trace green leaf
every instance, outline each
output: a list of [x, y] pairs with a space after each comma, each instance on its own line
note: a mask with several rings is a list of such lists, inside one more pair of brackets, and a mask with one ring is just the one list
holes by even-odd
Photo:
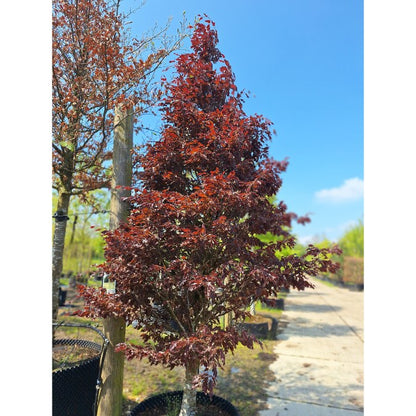
[[66, 141], [63, 141], [59, 142], [59, 144], [60, 146], [68, 149], [72, 151], [74, 151], [74, 144], [70, 142]]

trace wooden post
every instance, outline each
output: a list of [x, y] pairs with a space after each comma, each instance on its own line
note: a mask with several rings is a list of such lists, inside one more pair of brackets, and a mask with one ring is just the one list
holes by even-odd
[[[110, 229], [113, 230], [119, 227], [120, 223], [126, 220], [129, 214], [128, 203], [121, 200], [130, 195], [130, 191], [119, 187], [130, 187], [132, 180], [132, 167], [131, 152], [133, 144], [133, 114], [132, 110], [124, 111], [118, 106], [115, 110], [115, 125], [113, 155], [113, 174], [111, 191], [110, 220]], [[105, 336], [110, 341], [103, 366], [102, 373], [103, 384], [98, 407], [98, 416], [121, 416], [123, 395], [123, 385], [124, 355], [121, 353], [117, 353], [113, 350], [117, 344], [125, 341], [125, 334], [126, 324], [122, 318], [105, 318], [103, 322]]]

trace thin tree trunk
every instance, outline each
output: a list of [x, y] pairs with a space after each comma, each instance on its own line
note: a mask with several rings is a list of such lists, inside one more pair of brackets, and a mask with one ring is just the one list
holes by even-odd
[[66, 219], [68, 212], [70, 200], [70, 193], [60, 192], [58, 196], [58, 201], [56, 214], [52, 251], [52, 319], [56, 320], [58, 316], [59, 300], [59, 294], [60, 280], [63, 268], [63, 261], [64, 247], [66, 231], [67, 219]]
[[[115, 113], [115, 124], [113, 158], [113, 175], [111, 191], [110, 220], [110, 229], [113, 230], [119, 227], [120, 223], [126, 220], [129, 214], [129, 204], [121, 199], [130, 195], [130, 191], [119, 187], [130, 187], [132, 179], [132, 166], [131, 153], [133, 142], [133, 122], [132, 111], [125, 113], [120, 108], [116, 108]], [[98, 416], [120, 416], [122, 411], [123, 376], [124, 364], [124, 356], [121, 352], [116, 353], [114, 350], [117, 344], [125, 342], [125, 332], [126, 326], [123, 318], [107, 318], [103, 320], [104, 334], [110, 342], [107, 351], [102, 371], [103, 384], [101, 393], [101, 397], [98, 408]]]
[[74, 238], [75, 234], [76, 226], [78, 218], [78, 217], [79, 216], [75, 215], [72, 228], [72, 232], [70, 242], [71, 245], [74, 242]]
[[252, 316], [253, 314], [253, 317], [256, 313], [255, 305], [256, 305], [255, 301], [252, 301], [250, 305], [250, 312]]
[[179, 416], [192, 416], [196, 415], [196, 390], [192, 389], [192, 381], [194, 377], [198, 375], [199, 371], [199, 361], [194, 360], [187, 363], [185, 370], [185, 384], [182, 402], [181, 408]]

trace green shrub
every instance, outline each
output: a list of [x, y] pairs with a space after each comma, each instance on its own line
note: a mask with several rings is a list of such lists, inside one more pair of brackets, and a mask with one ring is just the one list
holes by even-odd
[[339, 245], [343, 252], [343, 255], [358, 258], [364, 258], [364, 224], [360, 219], [357, 224], [351, 227], [347, 230], [339, 241]]

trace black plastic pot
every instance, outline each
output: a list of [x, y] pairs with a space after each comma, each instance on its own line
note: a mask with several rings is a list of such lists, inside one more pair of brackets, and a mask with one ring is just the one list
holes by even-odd
[[101, 351], [101, 345], [83, 340], [76, 340], [76, 344], [73, 339], [61, 339], [54, 341], [54, 346], [61, 345], [77, 345], [97, 353], [93, 358], [79, 362], [72, 366], [55, 370], [52, 375], [53, 407], [53, 416], [92, 416], [93, 414], [97, 382], [99, 371], [99, 366]]
[[258, 315], [269, 319], [269, 322], [262, 322], [258, 323], [254, 322], [245, 322], [237, 324], [237, 328], [244, 330], [253, 335], [259, 339], [269, 339], [273, 340], [277, 337], [278, 324], [278, 320], [271, 316], [263, 314]]
[[284, 298], [269, 298], [262, 302], [263, 306], [270, 308], [275, 308], [279, 309], [284, 310]]
[[363, 291], [364, 289], [364, 284], [353, 284], [348, 286], [348, 289], [352, 291]]
[[269, 329], [269, 325], [267, 322], [255, 323], [245, 322], [243, 323], [239, 323], [237, 328], [245, 330], [259, 339], [267, 339], [268, 337]]
[[[142, 402], [131, 411], [130, 416], [150, 415], [158, 416], [166, 414], [166, 411], [174, 406], [180, 406], [183, 395], [183, 391], [173, 391], [153, 396]], [[203, 411], [204, 416], [218, 416], [220, 411], [230, 416], [239, 416], [237, 409], [228, 401], [218, 396], [213, 395], [212, 400], [209, 395], [197, 391], [197, 405], [206, 405], [211, 410]]]
[[64, 306], [66, 301], [67, 293], [67, 291], [60, 288], [59, 289], [59, 306]]
[[[54, 347], [65, 346], [78, 346], [90, 351], [90, 358], [73, 363], [72, 365], [54, 370], [52, 374], [52, 400], [53, 416], [96, 416], [98, 394], [101, 383], [101, 365], [108, 342], [102, 334], [95, 328], [89, 328], [93, 329], [102, 336], [104, 341], [103, 345], [90, 341], [78, 339], [54, 339], [53, 342]], [[59, 324], [65, 326], [75, 326], [88, 327], [90, 326], [71, 324]]]

